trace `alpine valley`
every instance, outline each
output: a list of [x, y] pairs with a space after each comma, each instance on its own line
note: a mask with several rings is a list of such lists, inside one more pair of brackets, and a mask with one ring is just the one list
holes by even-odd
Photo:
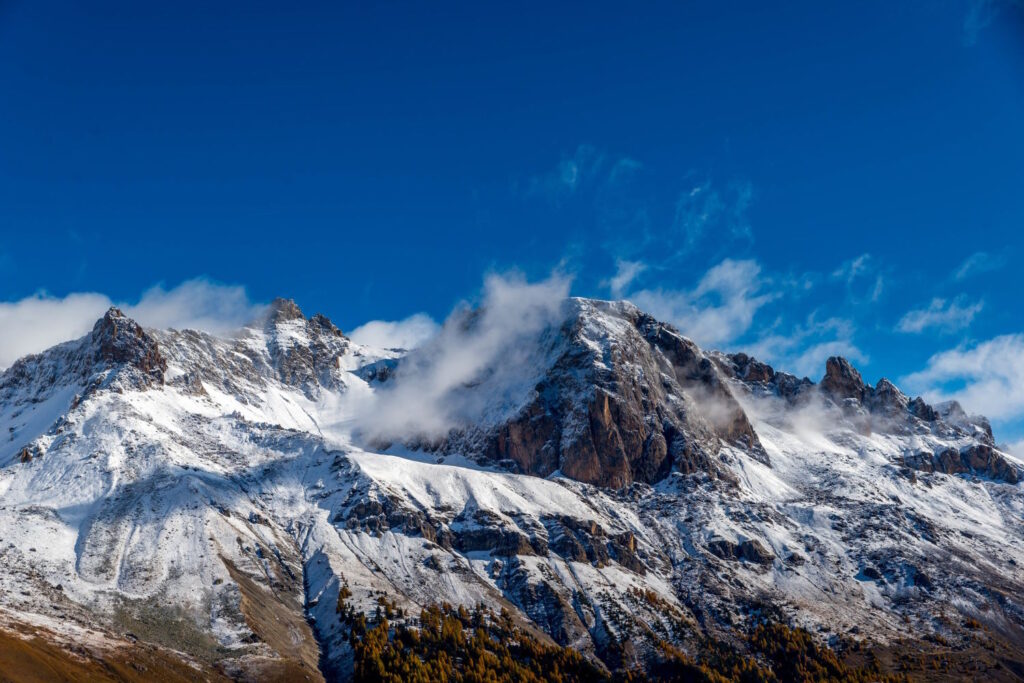
[[292, 301], [276, 300], [263, 317], [230, 336], [142, 327], [112, 307], [86, 336], [18, 361], [0, 375], [0, 680], [883, 680], [1024, 680], [1024, 465], [998, 447], [987, 420], [951, 403], [930, 405], [883, 379], [871, 387], [844, 358], [829, 358], [818, 382], [784, 373], [748, 356], [701, 349], [678, 330], [625, 303], [563, 297], [502, 316], [486, 307], [456, 313], [433, 340], [412, 351], [358, 345], [321, 314], [307, 318]]

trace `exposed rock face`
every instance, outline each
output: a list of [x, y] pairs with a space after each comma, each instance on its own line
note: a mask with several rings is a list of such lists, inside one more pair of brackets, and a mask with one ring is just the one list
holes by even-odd
[[814, 385], [809, 378], [800, 378], [788, 373], [777, 371], [769, 365], [743, 353], [729, 354], [713, 353], [712, 357], [714, 361], [727, 377], [739, 381], [756, 395], [775, 395], [791, 403], [795, 403], [807, 397]]
[[722, 559], [734, 561], [744, 561], [763, 566], [770, 566], [773, 562], [775, 556], [756, 539], [750, 539], [735, 543], [723, 538], [714, 538], [708, 542], [708, 550], [714, 555]]
[[878, 432], [905, 435], [911, 434], [932, 435], [947, 439], [968, 440], [968, 444], [959, 449], [947, 448], [937, 452], [923, 451], [904, 456], [901, 463], [914, 470], [950, 474], [974, 474], [1013, 484], [1021, 480], [1019, 469], [996, 450], [990, 424], [984, 417], [967, 415], [958, 402], [952, 401], [932, 407], [919, 397], [911, 400], [888, 379], [881, 378], [873, 388], [864, 382], [859, 372], [845, 358], [834, 357], [827, 359], [825, 375], [819, 385], [776, 371], [762, 362], [741, 353], [731, 355], [715, 354], [714, 359], [723, 372], [742, 388], [755, 396], [776, 396], [794, 404], [817, 395], [836, 405], [842, 416], [864, 433]]
[[885, 413], [894, 417], [899, 417], [906, 414], [910, 401], [900, 390], [887, 379], [881, 378], [867, 398], [868, 407], [872, 410]]
[[338, 389], [336, 374], [339, 366], [339, 359], [350, 349], [349, 341], [339, 329], [325, 316], [318, 314], [307, 320], [294, 301], [278, 298], [271, 303], [265, 326], [272, 361], [281, 381], [289, 385], [302, 387], [308, 395], [316, 395], [321, 385]]
[[72, 383], [83, 389], [83, 396], [102, 386], [119, 386], [142, 389], [163, 384], [167, 363], [155, 338], [113, 306], [98, 320], [89, 334], [80, 339], [59, 345], [44, 354], [27, 356], [19, 360], [0, 376], [0, 401], [26, 401], [37, 404], [50, 396], [59, 383]]
[[291, 320], [304, 321], [305, 317], [303, 313], [294, 300], [278, 297], [273, 300], [270, 305], [268, 315], [268, 319], [274, 323], [279, 323]]
[[1017, 484], [1021, 477], [1018, 469], [988, 444], [976, 444], [959, 449], [948, 448], [936, 453], [925, 451], [904, 458], [904, 464], [916, 470], [928, 472], [940, 472], [946, 474], [958, 474], [971, 473], [1012, 484]]
[[938, 413], [920, 397], [918, 397], [909, 402], [908, 407], [911, 414], [922, 421], [933, 422], [939, 419]]
[[139, 372], [144, 381], [159, 384], [163, 383], [167, 364], [162, 355], [155, 339], [145, 332], [139, 324], [127, 317], [117, 307], [112, 307], [94, 326], [91, 336], [94, 351], [93, 358], [96, 364], [109, 366], [118, 365], [130, 366]]
[[673, 469], [686, 473], [702, 471], [715, 477], [719, 471], [713, 458], [724, 444], [735, 444], [767, 459], [747, 418], [720, 375], [718, 368], [697, 346], [668, 325], [659, 322], [629, 304], [572, 300], [568, 317], [553, 338], [550, 356], [554, 359], [527, 402], [508, 421], [488, 430], [473, 430], [452, 436], [442, 449], [475, 452], [487, 460], [509, 462], [519, 471], [544, 477], [557, 470], [578, 481], [616, 488], [635, 482], [657, 483]]
[[830, 357], [826, 363], [826, 372], [820, 384], [821, 389], [839, 402], [848, 398], [853, 398], [863, 402], [867, 388], [860, 374], [844, 357]]
[[756, 383], [767, 384], [772, 383], [776, 376], [776, 372], [772, 367], [749, 356], [743, 353], [738, 353], [727, 357], [732, 363], [734, 376], [748, 383]]

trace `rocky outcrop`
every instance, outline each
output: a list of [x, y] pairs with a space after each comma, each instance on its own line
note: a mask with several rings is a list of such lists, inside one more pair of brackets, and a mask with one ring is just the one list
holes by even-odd
[[[564, 322], [549, 338], [548, 357], [553, 359], [541, 374], [527, 402], [493, 427], [460, 429], [432, 446], [443, 451], [465, 453], [539, 477], [558, 472], [575, 480], [618, 489], [635, 482], [657, 483], [674, 470], [685, 474], [704, 473], [726, 482], [731, 478], [716, 456], [724, 445], [733, 445], [768, 463], [767, 457], [750, 422], [732, 392], [737, 389], [758, 396], [775, 396], [797, 406], [819, 397], [838, 408], [840, 416], [859, 433], [932, 434], [941, 438], [972, 438], [982, 445], [993, 446], [991, 428], [984, 419], [966, 415], [957, 403], [933, 407], [920, 398], [911, 399], [885, 377], [871, 387], [847, 358], [830, 357], [820, 384], [779, 371], [745, 354], [706, 353], [671, 327], [627, 304], [574, 299]], [[997, 464], [970, 468], [1008, 481], [1015, 474]]]
[[704, 472], [716, 478], [720, 471], [715, 456], [724, 444], [735, 444], [767, 462], [767, 458], [750, 423], [715, 364], [693, 342], [629, 304], [572, 299], [567, 318], [550, 340], [550, 363], [525, 405], [495, 427], [452, 434], [440, 449], [473, 453], [484, 460], [501, 462], [517, 471], [545, 477], [556, 471], [576, 480], [618, 489], [634, 482], [655, 483], [675, 470], [685, 473]]
[[927, 472], [938, 472], [946, 474], [973, 474], [1012, 484], [1019, 483], [1021, 476], [1019, 470], [996, 450], [987, 444], [975, 444], [958, 449], [947, 448], [935, 453], [924, 451], [904, 457], [903, 464], [915, 470]]
[[143, 382], [163, 384], [167, 364], [155, 339], [144, 331], [138, 323], [124, 315], [120, 309], [112, 307], [95, 325], [91, 334], [93, 353], [93, 359], [97, 366], [126, 366], [135, 369]]
[[756, 539], [750, 539], [735, 543], [719, 536], [708, 541], [707, 547], [710, 553], [720, 558], [731, 561], [744, 561], [763, 566], [768, 566], [772, 564], [775, 556]]
[[808, 377], [800, 378], [788, 373], [777, 371], [769, 365], [743, 353], [727, 354], [716, 353], [712, 355], [715, 362], [726, 376], [741, 383], [747, 389], [760, 396], [773, 395], [784, 399], [790, 403], [796, 403], [807, 397], [815, 386]]
[[1011, 483], [1019, 482], [1021, 475], [1019, 470], [996, 450], [990, 424], [984, 417], [968, 415], [956, 400], [932, 406], [920, 397], [911, 399], [890, 381], [882, 377], [873, 387], [865, 382], [855, 367], [846, 358], [832, 357], [827, 360], [824, 377], [818, 385], [774, 370], [770, 366], [744, 354], [714, 354], [714, 361], [737, 386], [755, 396], [775, 396], [793, 404], [817, 395], [838, 409], [838, 417], [861, 433], [914, 434], [969, 442], [960, 448], [947, 448], [937, 453], [923, 451], [905, 456], [900, 464], [913, 470], [951, 474], [969, 473]]
[[885, 414], [894, 418], [904, 417], [907, 413], [910, 402], [909, 398], [887, 379], [882, 377], [871, 392], [865, 392], [867, 407], [872, 411]]
[[937, 404], [934, 409], [938, 417], [947, 423], [957, 427], [971, 434], [990, 446], [995, 445], [993, 434], [990, 422], [984, 416], [967, 414], [959, 402], [953, 400]]
[[939, 415], [932, 406], [928, 405], [921, 397], [917, 397], [908, 403], [908, 409], [911, 415], [925, 422], [934, 422], [939, 419]]
[[843, 357], [829, 357], [826, 363], [826, 373], [819, 385], [822, 391], [840, 403], [844, 399], [852, 398], [862, 402], [862, 404], [868, 389], [859, 372]]
[[320, 387], [340, 388], [338, 371], [340, 358], [347, 353], [350, 347], [349, 339], [326, 317], [318, 313], [308, 320], [293, 300], [277, 298], [270, 304], [264, 325], [271, 362], [281, 382], [301, 388], [312, 398], [318, 394]]
[[732, 364], [733, 375], [747, 383], [751, 383], [770, 384], [775, 380], [776, 372], [771, 366], [743, 353], [737, 353], [727, 357]]

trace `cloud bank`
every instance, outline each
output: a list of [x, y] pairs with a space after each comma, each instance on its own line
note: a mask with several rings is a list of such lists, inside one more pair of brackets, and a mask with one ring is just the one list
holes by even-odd
[[195, 329], [215, 334], [229, 333], [260, 316], [265, 309], [265, 305], [250, 302], [244, 287], [218, 284], [205, 279], [195, 279], [184, 282], [171, 290], [165, 290], [161, 284], [147, 290], [136, 304], [121, 305], [125, 313], [145, 327], [158, 328]]
[[56, 344], [76, 338], [86, 333], [112, 303], [106, 296], [94, 293], [76, 293], [63, 298], [56, 298], [38, 294], [13, 302], [0, 303], [0, 368], [6, 368], [23, 356], [39, 352]]
[[228, 332], [257, 317], [263, 310], [264, 306], [250, 302], [243, 287], [219, 284], [201, 278], [186, 281], [169, 291], [158, 285], [146, 291], [136, 303], [115, 302], [105, 295], [98, 293], [73, 293], [61, 298], [39, 293], [14, 302], [0, 302], [0, 368], [6, 368], [25, 355], [40, 352], [59, 343], [80, 337], [90, 331], [98, 318], [112, 305], [119, 305], [124, 312], [145, 327], [198, 329], [216, 334]]
[[437, 334], [440, 327], [431, 317], [423, 313], [418, 313], [399, 321], [385, 321], [377, 320], [368, 322], [352, 330], [348, 335], [356, 343], [380, 348], [397, 349], [414, 349], [420, 346]]
[[1006, 421], [1024, 416], [1024, 333], [1000, 336], [971, 346], [966, 346], [935, 354], [929, 360], [924, 370], [906, 376], [902, 381], [911, 389], [920, 392], [928, 401], [958, 400], [968, 411], [983, 414], [995, 421]]

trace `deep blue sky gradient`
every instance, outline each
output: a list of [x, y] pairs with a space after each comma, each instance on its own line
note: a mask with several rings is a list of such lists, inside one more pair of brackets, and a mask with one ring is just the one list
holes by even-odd
[[[573, 293], [605, 297], [619, 258], [647, 262], [644, 287], [688, 290], [722, 258], [755, 259], [774, 284], [800, 282], [804, 291], [760, 312], [745, 340], [771, 325], [783, 333], [816, 312], [851, 319], [869, 380], [915, 372], [937, 351], [1023, 330], [1019, 262], [1024, 246], [1024, 19], [1020, 4], [983, 1], [725, 3], [464, 3], [89, 3], [7, 0], [0, 9], [0, 300], [13, 301], [43, 290], [55, 296], [90, 290], [128, 301], [159, 281], [170, 287], [195, 276], [245, 285], [254, 300], [292, 296], [308, 311], [324, 311], [346, 329], [373, 318], [398, 319], [422, 310], [440, 320], [456, 302], [478, 291], [483, 273], [516, 268], [536, 279], [559, 267], [575, 275]], [[985, 302], [971, 326], [954, 334], [893, 332], [901, 316], [937, 297]], [[960, 281], [952, 276], [966, 258], [982, 250], [1005, 265]], [[849, 285], [833, 272], [866, 253], [866, 273]], [[687, 216], [708, 218], [701, 237], [687, 242]], [[712, 205], [685, 203], [695, 187], [718, 198]], [[566, 167], [581, 173], [572, 184], [563, 182]]]

